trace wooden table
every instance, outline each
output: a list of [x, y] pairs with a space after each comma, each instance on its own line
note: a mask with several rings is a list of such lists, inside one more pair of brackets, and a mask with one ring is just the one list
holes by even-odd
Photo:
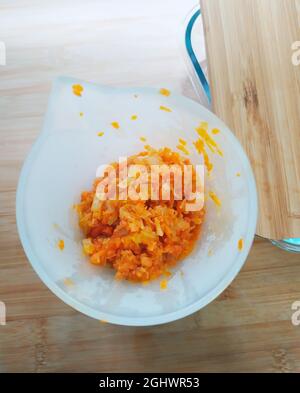
[[144, 2], [129, 0], [124, 8], [116, 7], [117, 1], [73, 1], [45, 1], [21, 0], [13, 4], [7, 0], [0, 4], [0, 36], [6, 43], [8, 64], [0, 70], [0, 298], [7, 305], [7, 325], [0, 327], [0, 371], [46, 372], [51, 371], [89, 372], [120, 371], [224, 371], [268, 371], [279, 372], [300, 371], [300, 328], [291, 325], [292, 303], [300, 299], [300, 257], [275, 248], [269, 242], [257, 239], [244, 268], [232, 285], [215, 301], [200, 312], [175, 323], [149, 328], [129, 328], [101, 323], [78, 313], [56, 298], [41, 282], [25, 257], [16, 229], [15, 214], [15, 195], [19, 172], [24, 159], [41, 128], [51, 82], [56, 75], [65, 74], [112, 85], [166, 85], [172, 89], [194, 97], [177, 45], [180, 36], [178, 29], [183, 18], [195, 2], [177, 0]]

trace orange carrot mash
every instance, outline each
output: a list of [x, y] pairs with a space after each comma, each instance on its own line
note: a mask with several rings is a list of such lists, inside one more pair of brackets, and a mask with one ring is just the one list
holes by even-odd
[[161, 88], [159, 92], [160, 92], [161, 95], [165, 96], [169, 97], [167, 96], [170, 96], [171, 93], [168, 89], [164, 88]]
[[60, 239], [58, 242], [58, 248], [62, 251], [63, 251], [65, 246], [64, 241], [65, 240]]
[[244, 240], [242, 239], [241, 238], [238, 242], [238, 250], [241, 251], [243, 250], [244, 244]]
[[119, 129], [120, 127], [119, 123], [115, 121], [111, 123], [111, 126], [115, 129]]
[[211, 191], [210, 193], [209, 191], [209, 196], [218, 207], [220, 207], [222, 204], [220, 200], [215, 193]]
[[[169, 268], [175, 265], [192, 251], [200, 232], [204, 217], [204, 208], [199, 211], [187, 211], [184, 196], [179, 200], [175, 200], [174, 180], [169, 181], [171, 200], [162, 200], [163, 179], [158, 183], [159, 200], [152, 200], [150, 191], [147, 200], [101, 200], [96, 197], [97, 184], [104, 178], [96, 178], [92, 190], [82, 192], [80, 202], [77, 206], [80, 227], [84, 233], [83, 248], [91, 263], [95, 265], [112, 267], [116, 272], [115, 278], [143, 283], [168, 273]], [[191, 165], [189, 159], [181, 157], [179, 153], [173, 151], [168, 148], [157, 150], [148, 146], [148, 150], [127, 158], [128, 169], [131, 165], [144, 165], [150, 173], [150, 165], [179, 165], [183, 169], [183, 165]], [[120, 167], [119, 163], [110, 164], [116, 171], [116, 185], [123, 184], [123, 181], [119, 183]], [[193, 168], [192, 185], [196, 183], [196, 175], [195, 168]], [[131, 178], [127, 178], [127, 188]]]
[[165, 106], [160, 106], [160, 110], [168, 112], [172, 112], [173, 111], [169, 108]]
[[167, 288], [167, 284], [168, 284], [167, 280], [162, 280], [160, 284], [161, 291], [162, 290], [166, 290]]
[[190, 154], [187, 148], [185, 148], [187, 147], [181, 144], [179, 144], [178, 146], [177, 144], [177, 149], [181, 151], [186, 155], [189, 155]]
[[83, 88], [80, 84], [76, 84], [72, 86], [73, 94], [77, 96], [82, 96], [82, 93], [84, 89]]

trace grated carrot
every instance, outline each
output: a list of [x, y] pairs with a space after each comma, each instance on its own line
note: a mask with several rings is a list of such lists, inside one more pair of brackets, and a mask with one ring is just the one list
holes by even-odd
[[173, 111], [169, 108], [164, 106], [160, 106], [160, 110], [167, 112], [171, 112]]
[[210, 173], [211, 172], [213, 168], [213, 164], [212, 164], [206, 151], [205, 148], [203, 140], [200, 137], [198, 140], [193, 143], [197, 151], [200, 155], [203, 155], [204, 161], [204, 163], [208, 172]]
[[218, 129], [212, 129], [211, 133], [212, 131], [212, 134], [216, 135], [220, 133], [220, 130]]
[[190, 153], [186, 147], [182, 145], [177, 145], [177, 149], [181, 151], [185, 154], [188, 155], [190, 155]]
[[70, 287], [74, 286], [74, 282], [73, 280], [69, 278], [65, 278], [64, 281], [64, 285], [68, 287]]
[[167, 288], [168, 283], [167, 280], [163, 280], [160, 282], [160, 286], [161, 290], [166, 290]]
[[62, 251], [64, 250], [65, 245], [64, 240], [60, 239], [58, 242], [58, 244], [57, 244], [59, 249]]
[[[201, 229], [205, 213], [205, 209], [198, 211], [185, 211], [183, 199], [177, 201], [174, 197], [174, 183], [170, 182], [171, 199], [166, 202], [163, 198], [162, 191], [166, 185], [162, 180], [157, 185], [159, 199], [154, 201], [150, 195], [142, 200], [109, 200], [101, 201], [97, 199], [97, 187], [102, 178], [95, 180], [92, 190], [82, 192], [81, 201], [77, 206], [80, 227], [84, 234], [83, 249], [92, 264], [99, 266], [111, 266], [116, 272], [116, 279], [142, 283], [147, 282], [164, 275], [170, 275], [169, 270], [190, 253], [193, 249]], [[152, 165], [161, 165], [165, 167], [177, 165], [183, 169], [185, 164], [192, 165], [190, 161], [181, 157], [179, 153], [167, 148], [157, 150], [147, 145], [146, 150], [127, 158], [133, 166], [142, 163], [150, 170]], [[196, 169], [193, 167], [192, 188], [195, 189]], [[120, 164], [112, 163], [118, 174], [120, 169]]]
[[83, 89], [84, 90], [82, 86], [79, 84], [75, 84], [72, 86], [73, 94], [80, 97], [82, 96]]
[[171, 92], [167, 89], [165, 88], [161, 88], [159, 92], [160, 92], [161, 95], [166, 96], [170, 96]]
[[220, 200], [215, 193], [211, 191], [210, 193], [209, 191], [209, 195], [210, 197], [217, 206], [219, 207], [221, 206], [221, 202]]
[[244, 240], [242, 239], [241, 238], [238, 242], [238, 250], [241, 251], [243, 250], [244, 244]]
[[199, 136], [201, 137], [208, 147], [213, 153], [216, 152], [221, 156], [223, 156], [223, 154], [221, 150], [219, 148], [217, 144], [214, 140], [208, 133], [206, 129], [200, 126], [201, 127], [196, 128], [196, 130]]
[[115, 129], [119, 129], [120, 127], [119, 123], [115, 121], [111, 123], [111, 126]]

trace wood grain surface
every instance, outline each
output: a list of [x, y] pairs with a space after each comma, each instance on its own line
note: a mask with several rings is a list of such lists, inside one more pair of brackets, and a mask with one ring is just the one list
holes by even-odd
[[226, 122], [242, 143], [250, 159], [255, 172], [258, 187], [260, 211], [257, 234], [270, 239], [280, 239], [292, 237], [300, 237], [300, 66], [296, 67], [292, 62], [292, 43], [300, 40], [300, 0], [201, 0], [203, 11], [214, 112]]
[[193, 5], [194, 1], [126, 1], [126, 7], [120, 7], [120, 1], [50, 1], [19, 0], [15, 2], [1, 0], [0, 5], [0, 36], [7, 46], [7, 65], [0, 68], [0, 301], [5, 302], [7, 309], [7, 325], [0, 327], [0, 372], [43, 372], [168, 371], [222, 372], [247, 371], [300, 372], [300, 328], [292, 325], [292, 303], [300, 299], [300, 256], [279, 250], [266, 241], [257, 238], [244, 268], [232, 285], [214, 302], [201, 311], [180, 321], [161, 326], [146, 328], [132, 328], [104, 324], [80, 314], [66, 305], [51, 293], [40, 280], [27, 260], [19, 240], [15, 219], [15, 195], [19, 173], [22, 163], [41, 128], [52, 79], [58, 75], [64, 74], [110, 85], [164, 85], [193, 98], [193, 93], [178, 46], [183, 17]]

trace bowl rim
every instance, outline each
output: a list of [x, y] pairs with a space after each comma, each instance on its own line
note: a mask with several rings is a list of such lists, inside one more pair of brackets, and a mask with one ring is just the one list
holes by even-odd
[[[120, 316], [96, 310], [80, 302], [64, 291], [51, 279], [45, 270], [39, 263], [38, 258], [31, 246], [29, 237], [27, 234], [26, 222], [24, 218], [23, 199], [27, 176], [35, 159], [41, 145], [45, 142], [47, 135], [44, 130], [49, 111], [48, 110], [45, 118], [43, 130], [38, 136], [31, 149], [23, 165], [19, 178], [16, 196], [16, 217], [17, 227], [23, 248], [28, 259], [31, 265], [42, 281], [58, 298], [76, 310], [90, 317], [100, 320], [104, 320], [114, 324], [128, 326], [153, 326], [171, 322], [183, 318], [196, 312], [205, 307], [219, 296], [233, 281], [245, 263], [251, 248], [254, 240], [258, 214], [258, 199], [256, 183], [250, 162], [243, 148], [238, 140], [226, 125], [216, 115], [200, 104], [188, 98], [178, 94], [172, 93], [172, 96], [180, 98], [182, 100], [186, 100], [187, 104], [200, 106], [202, 111], [209, 117], [218, 122], [223, 132], [230, 137], [236, 148], [239, 152], [244, 165], [249, 167], [249, 181], [248, 185], [251, 193], [249, 200], [251, 204], [251, 214], [249, 214], [247, 231], [244, 238], [245, 247], [236, 259], [235, 262], [221, 279], [215, 288], [211, 290], [197, 301], [173, 312], [155, 316], [143, 317], [128, 317]], [[157, 88], [147, 87], [114, 88], [104, 86], [104, 90], [115, 90], [132, 92], [136, 92], [141, 94], [157, 92]], [[72, 83], [80, 82], [87, 83], [73, 78], [65, 77], [59, 77], [54, 81], [52, 91], [61, 82], [72, 81]], [[48, 109], [52, 104], [52, 93], [49, 100]], [[99, 85], [91, 84], [94, 86], [103, 87]]]

